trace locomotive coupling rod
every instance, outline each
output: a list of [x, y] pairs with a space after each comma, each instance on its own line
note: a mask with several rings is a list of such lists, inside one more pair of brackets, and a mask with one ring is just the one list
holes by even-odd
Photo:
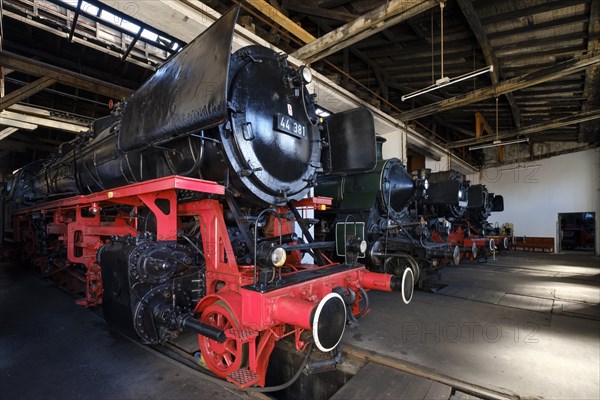
[[225, 342], [226, 338], [226, 335], [224, 331], [199, 321], [191, 316], [187, 316], [182, 319], [181, 324], [183, 327], [194, 331], [203, 336], [221, 343]]

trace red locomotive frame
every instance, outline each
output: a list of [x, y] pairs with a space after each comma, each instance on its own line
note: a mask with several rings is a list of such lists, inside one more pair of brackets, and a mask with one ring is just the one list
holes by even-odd
[[[201, 321], [223, 330], [227, 337], [223, 344], [200, 335], [199, 342], [205, 362], [215, 374], [232, 382], [242, 388], [257, 384], [264, 387], [269, 358], [277, 340], [289, 335], [294, 335], [297, 350], [303, 350], [308, 344], [303, 332], [313, 330], [313, 340], [317, 340], [313, 326], [315, 312], [319, 313], [320, 301], [334, 295], [333, 288], [340, 287], [360, 292], [359, 288], [390, 291], [395, 287], [389, 274], [373, 273], [358, 265], [352, 266], [331, 263], [325, 266], [300, 264], [297, 257], [288, 257], [295, 265], [289, 265], [294, 271], [286, 275], [288, 283], [280, 288], [261, 290], [252, 287], [254, 279], [254, 265], [238, 265], [228, 235], [223, 214], [223, 205], [217, 200], [208, 198], [178, 204], [177, 191], [183, 190], [217, 196], [225, 194], [225, 188], [214, 182], [178, 176], [171, 176], [94, 193], [58, 200], [19, 210], [13, 214], [14, 241], [25, 247], [24, 258], [28, 258], [48, 276], [64, 284], [74, 292], [84, 292], [84, 298], [77, 303], [88, 307], [101, 305], [103, 291], [101, 270], [96, 260], [97, 252], [111, 236], [134, 236], [139, 233], [136, 214], [119, 213], [112, 221], [102, 221], [99, 212], [103, 207], [122, 205], [134, 206], [135, 213], [140, 205], [147, 207], [156, 215], [156, 236], [158, 241], [177, 241], [179, 217], [194, 216], [200, 220], [202, 241], [206, 265], [206, 295], [196, 304], [195, 311], [201, 314]], [[36, 256], [41, 244], [36, 242], [36, 230], [45, 226], [46, 234], [53, 235], [54, 242], [43, 244], [48, 248], [66, 247], [66, 260]], [[323, 197], [297, 201], [296, 206], [308, 208], [330, 204], [331, 200]], [[278, 218], [273, 218], [274, 230], [289, 233], [293, 228], [293, 222], [287, 221], [280, 227]], [[163, 212], [156, 202], [159, 198], [169, 203], [169, 211]], [[352, 311], [356, 314], [361, 312], [358, 295]], [[39, 224], [36, 218], [41, 218], [48, 222]], [[247, 359], [247, 366], [242, 365], [243, 359]]]

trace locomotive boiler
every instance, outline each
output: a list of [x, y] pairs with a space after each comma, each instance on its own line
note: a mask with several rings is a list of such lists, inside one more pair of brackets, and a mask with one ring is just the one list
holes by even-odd
[[[378, 137], [377, 166], [372, 172], [347, 174], [341, 176], [324, 176], [319, 178], [315, 193], [320, 196], [334, 197], [332, 208], [316, 211], [320, 223], [317, 227], [318, 236], [324, 240], [342, 236], [350, 232], [367, 239], [368, 246], [359, 255], [370, 269], [394, 274], [403, 277], [408, 276], [420, 284], [425, 280], [427, 273], [449, 262], [459, 263], [461, 250], [458, 246], [450, 246], [446, 243], [436, 243], [431, 238], [432, 222], [424, 218], [432, 216], [423, 214], [424, 202], [429, 206], [438, 205], [450, 207], [461, 202], [462, 183], [447, 185], [443, 182], [438, 183], [432, 188], [428, 180], [428, 171], [422, 170], [413, 177], [406, 169], [400, 159], [382, 159], [382, 146], [386, 139]], [[339, 258], [345, 255], [344, 248], [339, 246], [330, 255]]]
[[[37, 266], [44, 275], [83, 297], [77, 302], [85, 306], [102, 305], [106, 323], [149, 344], [174, 340], [185, 329], [198, 333], [198, 348], [206, 365], [214, 374], [242, 387], [264, 385], [270, 355], [278, 339], [290, 338], [299, 352], [313, 346], [324, 353], [335, 351], [347, 326], [365, 313], [367, 290], [401, 291], [407, 303], [412, 295], [412, 279], [368, 271], [355, 257], [365, 245], [364, 238], [346, 231], [336, 243], [344, 249], [345, 263], [333, 262], [325, 254], [335, 241], [315, 241], [309, 232], [314, 220], [301, 217], [303, 209], [323, 208], [329, 200], [304, 197], [322, 175], [370, 171], [375, 165], [375, 137], [372, 116], [365, 108], [338, 114], [324, 123], [315, 113], [314, 98], [305, 88], [312, 78], [308, 67], [293, 68], [284, 55], [260, 46], [245, 47], [231, 54], [233, 32], [239, 8], [234, 8], [168, 61], [128, 99], [115, 108], [111, 116], [95, 121], [89, 134], [62, 146], [57, 156], [23, 167], [3, 189], [4, 210], [11, 213], [14, 240], [22, 257]], [[402, 166], [389, 166], [386, 180], [400, 174], [407, 186], [386, 192], [388, 204], [406, 203], [420, 188], [407, 180]], [[294, 233], [295, 222], [303, 229], [305, 241]], [[304, 254], [311, 254], [315, 263], [301, 263]]]

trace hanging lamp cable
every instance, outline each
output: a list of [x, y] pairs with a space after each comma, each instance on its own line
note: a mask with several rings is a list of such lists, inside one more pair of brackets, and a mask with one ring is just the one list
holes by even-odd
[[499, 131], [498, 112], [498, 97], [495, 98], [496, 110], [496, 125], [495, 129], [496, 133], [496, 138], [495, 142], [499, 142], [498, 133], [499, 135], [498, 129]]
[[440, 16], [441, 34], [441, 75], [440, 80], [444, 80], [444, 10], [445, 4], [444, 0], [440, 0], [440, 10], [441, 18]]
[[[0, 53], [4, 52], [3, 51], [3, 45], [4, 37], [3, 26], [4, 28], [3, 21], [4, 14], [3, 11], [3, 0], [0, 0]], [[4, 97], [5, 95], [5, 87], [4, 72], [3, 67], [0, 66], [0, 97]]]
[[434, 16], [432, 11], [431, 16], [431, 73], [432, 85], [436, 84], [435, 83], [435, 71], [434, 64], [435, 66], [434, 51]]

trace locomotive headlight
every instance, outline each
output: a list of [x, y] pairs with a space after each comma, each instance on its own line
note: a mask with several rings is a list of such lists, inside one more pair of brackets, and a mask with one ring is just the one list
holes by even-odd
[[364, 240], [362, 240], [359, 246], [359, 251], [362, 255], [363, 254], [366, 252], [367, 248], [367, 242]]
[[463, 192], [464, 191], [460, 190], [458, 192], [458, 198], [461, 199], [463, 198]]
[[279, 247], [273, 250], [271, 254], [271, 261], [275, 267], [280, 267], [284, 265], [286, 261], [287, 256], [286, 252], [283, 248]]
[[428, 179], [425, 179], [424, 182], [424, 186], [425, 190], [428, 190], [429, 188], [429, 183]]
[[312, 80], [313, 78], [312, 73], [309, 67], [307, 66], [301, 66], [299, 72], [300, 76], [301, 76], [304, 83], [304, 84], [308, 84], [313, 81]]

